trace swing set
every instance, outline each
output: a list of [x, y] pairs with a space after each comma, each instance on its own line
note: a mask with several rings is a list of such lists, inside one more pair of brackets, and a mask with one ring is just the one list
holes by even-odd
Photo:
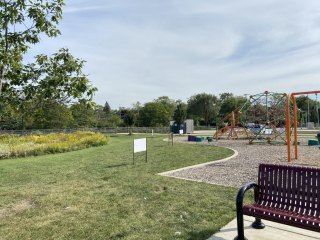
[[[317, 99], [317, 95], [320, 91], [318, 89], [317, 91], [297, 92], [292, 93], [288, 94], [286, 104], [286, 138], [287, 146], [288, 162], [292, 161], [291, 160], [291, 129], [293, 124], [294, 144], [294, 149], [295, 159], [298, 159], [298, 144], [297, 129], [298, 125], [297, 118], [297, 109], [296, 96], [308, 94], [316, 94], [316, 101]], [[293, 106], [293, 123], [291, 123], [291, 119], [290, 108], [292, 104]], [[317, 100], [316, 110], [317, 108], [318, 121], [318, 125], [319, 123], [318, 102]]]

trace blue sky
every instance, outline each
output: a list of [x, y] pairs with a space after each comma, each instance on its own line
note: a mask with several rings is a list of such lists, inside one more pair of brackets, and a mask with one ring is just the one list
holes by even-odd
[[107, 100], [112, 108], [129, 107], [137, 101], [144, 103], [164, 95], [177, 100], [187, 101], [191, 95], [204, 92], [218, 95], [223, 92], [231, 92], [237, 95], [262, 93], [266, 90], [277, 92], [288, 92], [320, 90], [320, 0], [268, 0], [264, 1], [250, 0], [237, 1], [224, 0], [91, 0], [65, 0], [64, 17], [59, 26], [62, 35], [54, 39], [42, 38], [41, 44], [33, 47], [28, 56], [43, 53], [52, 53], [63, 47], [68, 47], [73, 55], [87, 61], [84, 71], [98, 91], [93, 99], [102, 106]]

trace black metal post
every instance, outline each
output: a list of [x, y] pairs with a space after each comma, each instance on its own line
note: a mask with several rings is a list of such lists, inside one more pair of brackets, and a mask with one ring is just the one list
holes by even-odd
[[243, 201], [244, 195], [246, 191], [252, 188], [254, 188], [255, 194], [255, 199], [256, 201], [258, 191], [258, 187], [256, 183], [252, 182], [243, 186], [239, 191], [236, 198], [236, 202], [237, 218], [237, 230], [238, 236], [233, 239], [236, 240], [247, 240], [244, 235], [244, 231], [243, 212]]
[[242, 210], [243, 204], [243, 196], [244, 192], [240, 192], [240, 190], [237, 196], [236, 202], [237, 216], [237, 233], [238, 233], [237, 237], [234, 238], [234, 240], [247, 240], [244, 235], [244, 230], [243, 213], [243, 208]]

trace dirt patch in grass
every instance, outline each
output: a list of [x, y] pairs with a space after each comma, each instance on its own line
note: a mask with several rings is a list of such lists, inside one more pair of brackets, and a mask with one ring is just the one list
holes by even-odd
[[9, 206], [5, 208], [0, 209], [0, 219], [13, 216], [17, 214], [22, 213], [34, 207], [34, 203], [30, 200], [22, 200], [18, 202], [11, 206]]

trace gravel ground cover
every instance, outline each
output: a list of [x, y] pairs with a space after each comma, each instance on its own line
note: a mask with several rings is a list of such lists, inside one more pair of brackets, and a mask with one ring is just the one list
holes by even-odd
[[[184, 136], [179, 138], [175, 138], [175, 142], [179, 143], [194, 144], [209, 144], [217, 146], [227, 147], [238, 151], [238, 156], [224, 162], [213, 163], [204, 166], [177, 171], [166, 174], [166, 176], [175, 177], [225, 186], [239, 187], [250, 181], [257, 181], [258, 167], [260, 163], [288, 164], [313, 166], [320, 167], [320, 151], [319, 146], [307, 146], [307, 139], [298, 139], [301, 143], [298, 149], [299, 156], [299, 160], [292, 159], [290, 163], [288, 163], [287, 156], [287, 146], [283, 145], [249, 145], [247, 140], [221, 140], [210, 143], [206, 141], [201, 143], [189, 142]], [[294, 146], [292, 146], [292, 156], [294, 156], [293, 151]]]

